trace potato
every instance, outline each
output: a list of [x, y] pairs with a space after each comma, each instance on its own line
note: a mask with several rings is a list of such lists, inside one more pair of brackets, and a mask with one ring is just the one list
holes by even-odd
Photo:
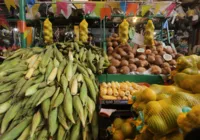
[[166, 69], [164, 68], [162, 68], [162, 74], [167, 75], [168, 73]]
[[168, 54], [172, 54], [173, 52], [173, 50], [170, 46], [164, 49]]
[[134, 63], [140, 59], [137, 58], [132, 58], [130, 59], [129, 60], [129, 64], [136, 64]]
[[111, 66], [108, 67], [108, 73], [111, 74], [116, 74], [117, 72], [117, 71], [116, 67], [111, 65]]
[[161, 51], [160, 53], [159, 51], [159, 55], [163, 56], [163, 55], [167, 53], [165, 51]]
[[163, 68], [168, 67], [170, 67], [169, 63], [165, 62], [162, 64], [162, 66]]
[[117, 38], [118, 36], [118, 34], [114, 33], [113, 32], [112, 37]]
[[121, 56], [115, 52], [111, 54], [113, 55], [112, 56], [117, 59], [120, 60], [121, 58]]
[[154, 74], [161, 74], [162, 70], [159, 66], [154, 65], [152, 66], [151, 67], [151, 73]]
[[110, 37], [109, 36], [106, 40], [108, 41], [106, 42], [111, 42], [112, 41]]
[[158, 51], [152, 51], [153, 54], [157, 55], [158, 53]]
[[176, 65], [176, 62], [173, 58], [170, 62], [169, 60], [169, 64], [172, 65]]
[[118, 46], [118, 42], [116, 41], [113, 42], [113, 47], [117, 47]]
[[142, 73], [146, 71], [147, 70], [143, 67], [138, 67], [137, 70], [137, 72]]
[[113, 47], [108, 47], [108, 52], [113, 52], [114, 48], [113, 50]]
[[121, 56], [127, 56], [127, 54], [124, 50], [120, 50], [119, 53]]
[[151, 55], [148, 55], [147, 60], [149, 63], [154, 63], [155, 61], [155, 56]]
[[112, 47], [112, 42], [107, 42], [107, 46], [110, 47]]
[[120, 66], [120, 64], [121, 64], [119, 60], [113, 58], [111, 61], [111, 65], [115, 66], [116, 67]]
[[159, 55], [155, 55], [155, 59], [158, 59], [163, 57]]
[[156, 47], [156, 49], [158, 52], [162, 52], [164, 49], [162, 45], [160, 45]]
[[146, 49], [145, 54], [147, 55], [149, 55], [153, 52], [149, 49]]
[[120, 65], [123, 66], [128, 66], [129, 64], [130, 63], [126, 60], [122, 60]]
[[138, 70], [137, 69], [137, 66], [134, 64], [129, 64], [129, 68], [131, 72], [134, 71]]
[[138, 46], [134, 46], [132, 49], [132, 53], [135, 55], [137, 51]]
[[143, 60], [144, 60], [146, 59], [146, 55], [144, 54], [142, 54], [138, 56], [138, 59]]
[[163, 59], [161, 58], [157, 58], [156, 57], [155, 64], [160, 66], [161, 65], [163, 64]]
[[120, 73], [124, 74], [128, 74], [130, 71], [130, 70], [128, 66], [123, 66], [122, 68], [121, 66]]
[[108, 58], [109, 62], [110, 61], [113, 59], [112, 55], [109, 55]]

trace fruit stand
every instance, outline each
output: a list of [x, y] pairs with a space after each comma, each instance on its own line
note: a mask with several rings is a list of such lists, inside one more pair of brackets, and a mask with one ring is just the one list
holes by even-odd
[[[56, 0], [49, 1], [21, 0], [17, 3], [11, 0], [8, 1], [4, 0], [3, 5], [6, 5], [9, 11], [13, 8], [19, 10], [19, 20], [17, 17], [17, 29], [20, 34], [20, 48], [7, 54], [5, 59], [0, 66], [0, 140], [24, 140], [29, 139], [38, 140], [42, 139], [61, 140], [138, 140], [183, 140], [186, 135], [194, 129], [200, 127], [199, 121], [200, 89], [199, 76], [200, 64], [200, 57], [196, 55], [191, 55], [185, 56], [177, 51], [173, 44], [173, 32], [169, 29], [176, 18], [180, 18], [182, 13], [178, 8], [182, 2], [163, 1], [153, 2], [109, 1], [105, 2], [101, 1], [80, 2], [72, 1], [68, 2]], [[35, 14], [33, 19], [28, 19], [30, 10]], [[8, 26], [5, 22], [0, 22], [4, 28]], [[67, 24], [67, 28], [59, 27], [58, 24], [63, 25]], [[36, 35], [39, 41], [35, 44]], [[35, 25], [30, 27], [27, 25]]]

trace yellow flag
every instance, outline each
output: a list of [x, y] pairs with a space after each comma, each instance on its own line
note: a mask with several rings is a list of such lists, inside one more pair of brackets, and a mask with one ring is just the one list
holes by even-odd
[[142, 4], [141, 11], [142, 16], [143, 16], [148, 12], [151, 7], [150, 5], [143, 5]]
[[120, 3], [118, 2], [106, 2], [106, 6], [108, 6], [113, 9], [116, 8], [120, 8]]
[[100, 9], [104, 7], [105, 6], [105, 2], [96, 2], [96, 6], [94, 10], [95, 14], [98, 16], [100, 16]]
[[81, 9], [82, 8], [82, 4], [74, 4], [77, 9]]
[[34, 17], [37, 13], [40, 6], [40, 4], [34, 4], [32, 8], [32, 14]]
[[4, 2], [8, 10], [10, 11], [11, 6], [15, 8], [16, 9], [15, 1], [13, 0], [4, 0]]
[[161, 6], [158, 2], [155, 6], [154, 13], [155, 16], [159, 11]]

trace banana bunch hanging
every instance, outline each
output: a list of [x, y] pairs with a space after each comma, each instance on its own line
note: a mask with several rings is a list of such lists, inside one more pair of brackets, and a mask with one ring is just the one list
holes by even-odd
[[125, 18], [123, 21], [119, 26], [119, 32], [120, 42], [123, 44], [127, 43], [129, 37], [128, 34], [129, 28], [129, 24]]
[[79, 26], [80, 28], [79, 33], [80, 31], [80, 41], [85, 42], [89, 41], [88, 40], [88, 24], [86, 20], [84, 19], [83, 19]]
[[155, 45], [154, 42], [154, 30], [155, 28], [153, 24], [152, 20], [148, 20], [148, 21], [145, 27], [144, 42], [145, 45], [150, 46], [154, 46]]
[[44, 22], [44, 39], [46, 44], [50, 44], [53, 43], [53, 37], [52, 24], [49, 20], [48, 17]]

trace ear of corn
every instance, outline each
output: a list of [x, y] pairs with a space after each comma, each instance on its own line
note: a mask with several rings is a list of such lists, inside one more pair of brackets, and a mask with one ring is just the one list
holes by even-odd
[[30, 61], [28, 61], [29, 65], [28, 66], [29, 69], [33, 67], [34, 63], [37, 61], [38, 55], [33, 55], [35, 56], [31, 57]]
[[47, 80], [54, 67], [53, 60], [51, 58], [47, 66], [47, 69], [45, 75], [45, 80]]
[[55, 109], [53, 109], [50, 113], [48, 121], [49, 126], [49, 130], [50, 136], [53, 136], [57, 130], [58, 128], [58, 124], [57, 120], [58, 110], [56, 107]]
[[1, 104], [0, 105], [0, 114], [2, 114], [6, 112], [11, 106], [11, 99]]
[[54, 80], [56, 77], [58, 68], [56, 67], [55, 67], [50, 74], [47, 80], [47, 84], [49, 84], [54, 81]]
[[89, 122], [91, 122], [93, 117], [93, 113], [95, 110], [95, 104], [93, 100], [89, 97], [88, 96], [88, 100], [86, 101], [88, 101], [87, 106], [89, 113]]
[[81, 122], [79, 119], [74, 126], [73, 124], [72, 130], [70, 134], [70, 140], [79, 140], [80, 138], [80, 134]]
[[58, 68], [57, 77], [58, 82], [60, 82], [60, 79], [64, 69], [67, 63], [68, 62], [64, 59], [61, 63]]
[[60, 92], [60, 88], [59, 86], [56, 90], [56, 91], [51, 100], [51, 108], [52, 108], [54, 103], [57, 98], [57, 97]]
[[12, 129], [9, 131], [7, 132], [9, 133], [4, 133], [0, 138], [0, 140], [13, 140], [17, 138], [24, 130], [30, 123], [31, 121], [31, 117], [28, 117], [26, 118]]
[[68, 124], [67, 123], [66, 119], [63, 108], [64, 107], [60, 106], [58, 108], [58, 120], [62, 126], [63, 126], [65, 130], [69, 130], [70, 129]]
[[73, 108], [72, 104], [73, 106], [72, 96], [69, 89], [67, 89], [67, 91], [65, 95], [63, 105], [64, 111], [69, 120], [73, 123], [75, 123], [73, 116]]
[[72, 95], [76, 95], [78, 91], [78, 82], [76, 78], [74, 78], [72, 84], [70, 88], [71, 92]]
[[59, 94], [56, 99], [54, 103], [53, 104], [52, 108], [55, 108], [59, 106], [59, 104], [60, 106], [64, 99], [64, 94], [63, 93], [59, 93]]
[[99, 127], [98, 126], [98, 115], [96, 111], [95, 111], [93, 116], [91, 125], [92, 129], [92, 135], [94, 140], [97, 140], [98, 138]]
[[25, 77], [26, 79], [30, 79], [32, 76], [35, 69], [34, 68], [30, 68], [26, 74]]
[[0, 95], [0, 104], [6, 102], [8, 100], [10, 100], [8, 99], [12, 96], [12, 92], [10, 91], [2, 93]]
[[54, 67], [59, 67], [60, 63], [56, 58], [56, 56], [53, 61], [54, 63]]
[[36, 84], [32, 86], [27, 89], [25, 93], [25, 96], [32, 96], [35, 92], [36, 94], [39, 84]]
[[68, 83], [68, 81], [66, 77], [64, 77], [66, 76], [62, 74], [61, 77], [61, 81], [62, 89], [65, 95], [67, 89]]
[[65, 133], [65, 131], [63, 127], [61, 126], [63, 125], [59, 125], [57, 136], [57, 140], [63, 140]]
[[31, 125], [28, 125], [25, 129], [17, 140], [24, 140], [28, 139], [29, 135], [30, 135]]
[[42, 118], [40, 111], [39, 111], [35, 113], [33, 117], [32, 122], [30, 134], [30, 137], [33, 137], [34, 133], [35, 133], [36, 129], [40, 123]]
[[65, 69], [66, 77], [69, 82], [73, 76], [73, 61], [69, 61]]
[[87, 87], [84, 81], [83, 83], [80, 90], [80, 98], [82, 102], [83, 106], [85, 106], [87, 102], [87, 98], [88, 96], [87, 91]]
[[43, 140], [41, 139], [47, 138], [48, 134], [48, 132], [45, 128], [43, 129], [42, 129], [38, 137], [38, 140]]
[[41, 106], [42, 108], [43, 115], [45, 119], [48, 119], [50, 107], [50, 99], [45, 99], [47, 100], [43, 101], [41, 105], [43, 106]]
[[74, 96], [73, 99], [73, 105], [77, 113], [78, 114], [83, 126], [84, 128], [85, 126], [85, 119], [84, 115], [83, 106], [79, 97], [80, 96]]

